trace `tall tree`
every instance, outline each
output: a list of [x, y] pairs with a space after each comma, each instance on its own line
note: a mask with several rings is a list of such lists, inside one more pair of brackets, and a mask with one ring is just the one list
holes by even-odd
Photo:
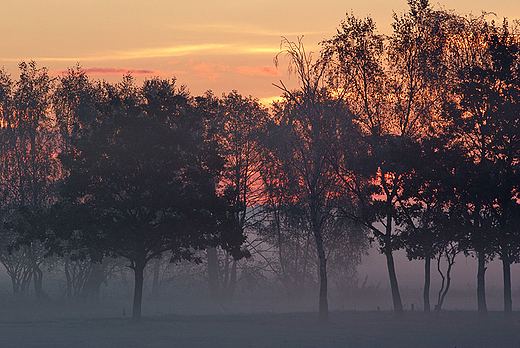
[[520, 60], [518, 39], [510, 30], [506, 20], [501, 27], [486, 22], [484, 17], [473, 19], [461, 19], [465, 30], [464, 40], [460, 40], [457, 53], [470, 57], [462, 61], [457, 70], [457, 101], [455, 109], [452, 113], [454, 120], [453, 134], [457, 137], [456, 144], [466, 153], [468, 173], [471, 180], [461, 180], [461, 191], [466, 193], [466, 205], [470, 207], [469, 218], [471, 248], [477, 253], [479, 267], [477, 295], [479, 312], [486, 313], [485, 288], [485, 263], [496, 252], [502, 260], [504, 276], [504, 306], [506, 313], [511, 313], [511, 295], [510, 264], [518, 258], [517, 230], [511, 227], [517, 204], [518, 180], [518, 158], [519, 106], [520, 88], [518, 81]]
[[427, 1], [409, 1], [410, 11], [400, 16], [394, 15], [393, 35], [389, 37], [378, 35], [373, 20], [368, 18], [362, 20], [350, 15], [343, 21], [337, 35], [324, 42], [323, 57], [330, 62], [329, 85], [343, 97], [354, 113], [355, 122], [360, 126], [362, 147], [353, 147], [348, 135], [341, 148], [336, 149], [335, 169], [345, 188], [359, 204], [349, 206], [350, 211], [344, 210], [347, 215], [371, 229], [380, 242], [381, 248], [386, 257], [395, 312], [403, 311], [392, 252], [400, 247], [398, 231], [394, 226], [401, 222], [399, 216], [404, 207], [401, 203], [402, 187], [410, 177], [419, 155], [418, 141], [438, 126], [442, 93], [439, 82], [443, 73], [443, 45], [445, 45], [444, 12], [433, 10]]
[[[264, 132], [268, 116], [267, 110], [255, 98], [242, 96], [236, 90], [217, 98], [209, 92], [204, 96], [197, 98], [198, 108], [208, 113], [210, 125], [213, 129], [215, 141], [219, 144], [219, 152], [225, 160], [222, 176], [217, 184], [217, 189], [234, 208], [236, 221], [244, 233], [258, 223], [262, 209], [263, 191], [259, 171], [261, 167], [259, 137]], [[237, 261], [228, 254], [224, 255], [221, 268], [217, 248], [211, 248], [207, 250], [210, 287], [212, 297], [232, 298], [236, 286], [237, 274]]]
[[339, 118], [348, 112], [342, 100], [329, 93], [324, 86], [325, 66], [322, 61], [314, 61], [311, 54], [306, 53], [301, 37], [296, 43], [283, 39], [284, 50], [280, 53], [288, 57], [290, 70], [295, 73], [301, 86], [297, 91], [290, 91], [282, 82], [278, 86], [284, 93], [284, 100], [279, 106], [275, 130], [271, 135], [278, 138], [276, 142], [278, 150], [277, 157], [284, 161], [295, 175], [295, 181], [300, 187], [295, 198], [305, 210], [305, 216], [314, 237], [319, 267], [319, 316], [321, 322], [328, 322], [328, 302], [327, 257], [326, 246], [324, 242], [324, 233], [327, 223], [334, 217], [335, 183], [335, 176], [330, 165], [329, 152], [338, 129], [344, 124]]
[[92, 130], [87, 137], [80, 138], [75, 144], [75, 151], [60, 157], [69, 173], [62, 191], [64, 199], [60, 207], [66, 210], [68, 219], [63, 221], [60, 238], [83, 245], [93, 246], [107, 255], [127, 258], [135, 276], [135, 286], [132, 318], [140, 320], [143, 285], [143, 271], [148, 262], [167, 252], [172, 254], [172, 259], [191, 259], [195, 250], [214, 244], [238, 254], [244, 239], [234, 220], [227, 204], [217, 196], [214, 183], [215, 176], [221, 169], [222, 161], [217, 155], [212, 143], [205, 141], [206, 131], [202, 118], [190, 104], [189, 95], [184, 88], [176, 88], [174, 80], [146, 80], [142, 88], [137, 88], [127, 76], [118, 86], [104, 85], [105, 109], [111, 111]]
[[57, 142], [54, 130], [54, 121], [49, 116], [50, 99], [53, 82], [45, 68], [38, 68], [35, 61], [19, 63], [20, 77], [13, 83], [8, 76], [2, 71], [2, 108], [1, 131], [3, 140], [2, 183], [4, 213], [4, 232], [14, 236], [11, 240], [15, 248], [23, 248], [31, 264], [35, 295], [39, 298], [43, 297], [43, 272], [40, 267], [43, 253], [42, 246], [37, 240], [43, 239], [46, 226], [44, 216], [55, 199], [56, 183], [62, 173], [57, 158]]

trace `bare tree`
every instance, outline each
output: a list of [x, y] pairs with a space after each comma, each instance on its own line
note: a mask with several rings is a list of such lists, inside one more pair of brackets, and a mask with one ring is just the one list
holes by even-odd
[[319, 292], [319, 316], [321, 322], [328, 322], [328, 303], [327, 254], [324, 242], [324, 231], [328, 222], [333, 216], [335, 195], [334, 188], [336, 179], [328, 159], [328, 152], [335, 138], [336, 131], [340, 125], [338, 117], [347, 112], [342, 101], [328, 92], [324, 87], [324, 79], [326, 68], [322, 61], [314, 61], [311, 54], [306, 52], [301, 37], [296, 43], [286, 39], [282, 40], [283, 49], [274, 62], [282, 55], [288, 57], [290, 70], [297, 76], [300, 86], [298, 90], [291, 91], [281, 82], [276, 86], [282, 90], [284, 99], [278, 106], [276, 124], [271, 134], [271, 144], [277, 151], [277, 156], [292, 172], [295, 177], [294, 182], [298, 187], [294, 200], [303, 207], [309, 227], [314, 237], [318, 261], [320, 291]]

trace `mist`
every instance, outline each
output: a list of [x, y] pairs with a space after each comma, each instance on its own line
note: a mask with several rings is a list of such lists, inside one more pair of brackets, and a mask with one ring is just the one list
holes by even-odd
[[[282, 37], [273, 65], [286, 67], [296, 83], [274, 82], [280, 97], [269, 106], [234, 89], [219, 96], [209, 90], [197, 96], [175, 78], [152, 77], [138, 82], [132, 74], [151, 70], [131, 70], [116, 83], [92, 79], [79, 63], [55, 77], [35, 61], [19, 62], [17, 78], [0, 69], [0, 346], [12, 347], [266, 347], [518, 347], [520, 340], [520, 285], [518, 281], [520, 249], [520, 26], [505, 20], [498, 25], [488, 12], [479, 16], [461, 15], [430, 4], [427, 0], [409, 0], [409, 11], [393, 15], [392, 35], [380, 35], [373, 18], [347, 13], [332, 36], [321, 41], [319, 54], [309, 52], [303, 37]], [[249, 69], [245, 71], [283, 77], [271, 68]], [[204, 63], [197, 68], [216, 78]]]

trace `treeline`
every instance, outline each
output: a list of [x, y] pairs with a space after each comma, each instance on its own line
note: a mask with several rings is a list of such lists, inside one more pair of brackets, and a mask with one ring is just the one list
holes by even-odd
[[[20, 64], [20, 78], [14, 82], [4, 71], [0, 77], [0, 92], [2, 164], [1, 172], [2, 260], [13, 281], [13, 293], [33, 279], [35, 294], [43, 295], [40, 263], [44, 254], [62, 256], [66, 267], [83, 262], [94, 265], [105, 257], [124, 258], [135, 273], [134, 318], [140, 318], [144, 269], [149, 262], [167, 256], [172, 260], [206, 258], [209, 289], [214, 298], [230, 298], [237, 283], [237, 260], [253, 256], [263, 264], [258, 272], [271, 272], [290, 295], [310, 283], [318, 272], [320, 321], [328, 321], [328, 276], [353, 270], [373, 238], [386, 258], [395, 312], [403, 310], [392, 252], [404, 248], [409, 258], [425, 260], [424, 311], [430, 311], [430, 263], [448, 262], [435, 308], [440, 310], [450, 285], [450, 271], [457, 254], [473, 255], [478, 259], [477, 294], [479, 313], [486, 313], [485, 280], [486, 263], [497, 256], [503, 263], [505, 313], [512, 313], [510, 264], [519, 261], [520, 171], [520, 39], [514, 26], [489, 22], [487, 16], [469, 17], [434, 8], [425, 0], [409, 0], [410, 11], [394, 17], [392, 36], [378, 35], [373, 20], [348, 15], [331, 39], [323, 41], [318, 58], [307, 53], [301, 41], [282, 40], [283, 49], [275, 60], [288, 59], [290, 71], [298, 77], [299, 88], [291, 91], [280, 81], [281, 99], [266, 110], [256, 99], [232, 92], [219, 98], [210, 92], [196, 98], [174, 80], [154, 78], [137, 87], [129, 75], [117, 84], [90, 80], [78, 66], [56, 80], [33, 62]], [[23, 251], [27, 273], [18, 273], [10, 258]]]
[[[44, 266], [61, 271], [66, 282], [63, 292], [67, 298], [86, 298], [98, 295], [103, 282], [124, 265], [129, 266], [135, 277], [133, 318], [140, 318], [145, 268], [150, 264], [153, 272], [152, 298], [158, 295], [160, 272], [167, 268], [160, 260], [206, 262], [210, 295], [216, 299], [232, 299], [240, 271], [237, 261], [252, 254], [261, 259], [242, 274], [260, 278], [264, 268], [282, 284], [288, 296], [296, 295], [315, 279], [313, 250], [303, 207], [281, 190], [272, 170], [275, 150], [265, 145], [274, 119], [258, 100], [233, 92], [218, 98], [210, 92], [194, 98], [183, 85], [178, 87], [175, 80], [152, 78], [138, 87], [130, 75], [115, 84], [89, 79], [80, 67], [72, 68], [64, 75], [52, 80], [45, 68], [38, 68], [35, 62], [19, 64], [20, 76], [15, 82], [2, 71], [2, 177], [2, 219], [0, 259], [11, 279], [13, 296], [26, 295], [32, 282], [36, 298], [47, 298], [43, 288]], [[330, 225], [330, 254], [338, 258], [338, 271], [351, 275], [368, 243], [362, 233], [343, 230], [347, 222], [344, 218]]]

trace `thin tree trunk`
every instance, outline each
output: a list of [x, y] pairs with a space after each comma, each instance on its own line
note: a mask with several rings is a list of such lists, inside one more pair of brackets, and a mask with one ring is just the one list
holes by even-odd
[[218, 263], [217, 250], [215, 247], [207, 248], [208, 268], [208, 280], [211, 300], [216, 300], [220, 297], [219, 274], [219, 267]]
[[424, 305], [424, 311], [425, 313], [429, 313], [431, 309], [430, 304], [430, 293], [431, 271], [431, 258], [429, 254], [427, 254], [425, 258], [425, 278], [423, 295]]
[[133, 305], [132, 319], [135, 321], [140, 321], [141, 317], [142, 303], [143, 291], [144, 269], [147, 261], [138, 260], [140, 261], [135, 262], [133, 269], [134, 270], [135, 280], [134, 296]]
[[301, 281], [301, 294], [303, 295], [305, 292], [306, 283], [307, 271], [309, 260], [309, 250], [311, 242], [311, 234], [307, 232], [307, 237], [306, 242], [305, 251], [303, 263], [303, 267]]
[[395, 270], [395, 266], [393, 256], [393, 252], [391, 244], [392, 220], [391, 215], [387, 215], [387, 221], [386, 230], [384, 244], [384, 253], [386, 257], [390, 283], [392, 295], [394, 310], [397, 313], [403, 313], [403, 308], [396, 274]]
[[477, 295], [478, 313], [481, 315], [487, 315], [487, 309], [485, 291], [485, 273], [486, 269], [485, 264], [485, 256], [484, 252], [480, 251], [477, 254], [478, 261], [477, 282]]
[[43, 291], [43, 272], [36, 263], [33, 275], [34, 277], [34, 282], [35, 292], [36, 298], [41, 299], [45, 298], [45, 295]]
[[317, 248], [319, 263], [319, 276], [320, 280], [319, 303], [319, 319], [321, 323], [328, 323], [328, 312], [327, 285], [327, 275], [326, 264], [327, 262], [324, 249], [323, 244], [321, 233], [317, 233], [315, 239], [316, 237]]
[[81, 292], [81, 297], [85, 300], [89, 299], [89, 298], [98, 300], [101, 286], [104, 280], [104, 271], [102, 262], [94, 262], [89, 265], [89, 268], [83, 288]]
[[28, 249], [28, 253], [30, 256], [30, 260], [32, 268], [33, 274], [33, 278], [35, 295], [37, 299], [41, 299], [45, 297], [43, 290], [43, 272], [40, 268], [37, 261], [36, 256], [36, 252], [34, 246], [32, 244], [27, 247]]
[[233, 299], [236, 288], [237, 278], [237, 261], [233, 259], [232, 264], [230, 277], [230, 281], [228, 289], [227, 300], [232, 300]]
[[14, 275], [10, 275], [11, 281], [12, 282], [13, 296], [15, 296], [15, 297], [19, 295], [19, 283]]
[[66, 278], [66, 290], [65, 295], [67, 299], [71, 299], [72, 297], [72, 278], [69, 271], [70, 263], [69, 255], [64, 256], [64, 270]]
[[447, 265], [446, 275], [444, 276], [441, 269], [441, 265], [442, 253], [438, 256], [437, 267], [438, 271], [442, 278], [442, 285], [439, 291], [438, 300], [435, 309], [438, 312], [440, 312], [442, 308], [443, 302], [450, 288], [451, 280], [451, 271], [454, 264], [455, 255], [450, 255], [450, 251], [445, 251], [444, 253], [446, 259]]
[[152, 285], [151, 296], [150, 296], [152, 300], [157, 300], [159, 296], [159, 290], [160, 270], [161, 260], [162, 259], [158, 258], [154, 260], [153, 269], [153, 278]]
[[504, 311], [506, 316], [510, 317], [512, 314], [512, 307], [511, 284], [511, 275], [509, 258], [507, 256], [502, 258], [503, 271], [504, 293]]
[[403, 313], [403, 308], [400, 295], [397, 278], [395, 270], [395, 266], [392, 251], [390, 246], [385, 246], [385, 254], [387, 262], [387, 267], [388, 269], [393, 301], [394, 311], [397, 313]]

